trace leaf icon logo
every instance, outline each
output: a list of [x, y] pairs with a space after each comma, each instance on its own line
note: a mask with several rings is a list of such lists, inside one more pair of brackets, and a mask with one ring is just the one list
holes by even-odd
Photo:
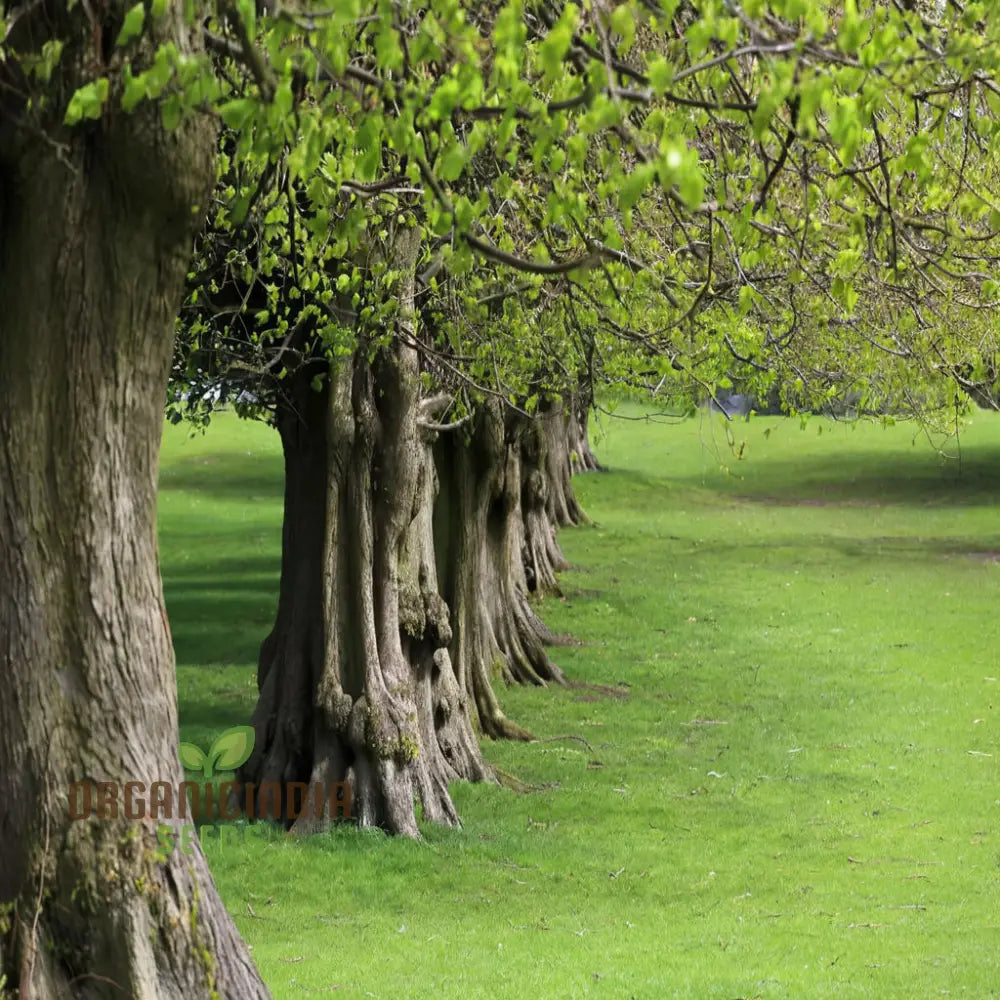
[[195, 771], [201, 771], [207, 759], [203, 751], [197, 746], [193, 744], [182, 742], [179, 747], [181, 762], [185, 769]]
[[253, 749], [255, 736], [253, 726], [237, 726], [224, 731], [213, 743], [207, 754], [194, 744], [182, 742], [179, 747], [180, 760], [183, 766], [189, 770], [202, 772], [206, 780], [211, 778], [216, 771], [232, 771], [244, 764], [249, 758]]

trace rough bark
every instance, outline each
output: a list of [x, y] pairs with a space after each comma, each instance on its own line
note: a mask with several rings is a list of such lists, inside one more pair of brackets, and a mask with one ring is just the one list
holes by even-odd
[[577, 474], [595, 471], [603, 471], [603, 467], [598, 460], [591, 447], [589, 433], [589, 421], [592, 404], [592, 397], [589, 391], [582, 387], [571, 395], [567, 407], [567, 423], [568, 443], [572, 474]]
[[519, 455], [522, 517], [524, 533], [522, 558], [529, 590], [539, 593], [559, 593], [557, 573], [569, 567], [558, 542], [557, 533], [560, 524], [571, 523], [566, 506], [567, 494], [573, 496], [568, 473], [562, 463], [569, 460], [560, 414], [549, 409], [542, 409], [533, 417], [519, 417]]
[[[448, 610], [438, 591], [432, 533], [433, 503], [437, 485], [431, 450], [434, 433], [423, 427], [417, 353], [398, 337], [370, 363], [366, 344], [348, 361], [334, 362], [320, 392], [309, 386], [315, 371], [307, 368], [293, 377], [278, 420], [286, 462], [286, 489], [280, 598], [275, 627], [262, 646], [258, 675], [260, 694], [254, 717], [256, 747], [242, 774], [243, 781], [349, 782], [353, 790], [352, 814], [362, 826], [379, 826], [393, 833], [418, 836], [415, 797], [420, 799], [425, 820], [457, 825], [459, 820], [448, 791], [449, 780], [490, 780], [493, 774], [481, 756], [469, 715], [466, 696], [453, 671], [447, 648], [452, 636]], [[406, 271], [400, 322], [410, 323], [416, 238], [399, 236], [396, 267]], [[312, 831], [334, 818], [328, 814], [296, 820], [293, 827]]]
[[[166, 134], [154, 105], [127, 117], [109, 107], [101, 120], [69, 132], [58, 124], [67, 98], [86, 78], [94, 32], [84, 7], [46, 4], [24, 11], [8, 44], [19, 52], [37, 50], [48, 36], [67, 40], [50, 87], [54, 119], [34, 124], [51, 130], [52, 139], [26, 129], [26, 108], [0, 104], [0, 800], [0, 979], [22, 1000], [252, 998], [268, 996], [212, 883], [201, 849], [158, 856], [157, 824], [179, 830], [177, 818], [69, 818], [69, 789], [78, 780], [180, 783], [173, 657], [159, 578], [155, 526], [157, 463], [173, 327], [198, 216], [192, 207], [206, 205], [213, 177], [214, 125], [197, 118]], [[187, 52], [197, 45], [172, 4], [155, 29]], [[112, 38], [126, 6], [109, 2], [100, 9]]]
[[474, 700], [481, 731], [494, 738], [531, 738], [530, 734], [504, 716], [492, 686], [493, 679], [502, 678], [508, 683], [563, 683], [563, 674], [548, 656], [544, 643], [555, 639], [530, 605], [523, 559], [524, 533], [521, 506], [520, 439], [518, 422], [505, 419], [498, 404], [486, 402], [475, 413], [469, 436], [457, 432], [443, 436], [435, 449], [442, 485], [435, 512], [435, 535], [442, 592], [453, 614], [453, 637], [450, 650], [459, 681]]
[[557, 527], [581, 525], [589, 520], [577, 501], [572, 483], [573, 467], [573, 455], [576, 438], [575, 426], [576, 422], [572, 396], [567, 403], [550, 398], [542, 401], [537, 416], [537, 435], [540, 440], [539, 466], [544, 470], [547, 481], [546, 508], [550, 519]]

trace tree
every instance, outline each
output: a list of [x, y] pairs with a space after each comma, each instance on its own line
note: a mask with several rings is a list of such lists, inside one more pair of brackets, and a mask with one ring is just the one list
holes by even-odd
[[[536, 489], [530, 473], [526, 484], [522, 466], [523, 439], [532, 423], [493, 398], [480, 404], [472, 415], [468, 437], [457, 434], [442, 436], [437, 445], [437, 465], [442, 484], [434, 517], [441, 592], [453, 615], [452, 658], [461, 681], [476, 707], [480, 729], [489, 737], [531, 738], [531, 734], [502, 714], [492, 686], [499, 677], [510, 683], [562, 683], [563, 673], [550, 661], [543, 643], [556, 641], [528, 601], [529, 585], [526, 571], [527, 521], [524, 512], [524, 489]], [[552, 525], [545, 526], [554, 541]], [[545, 516], [543, 506], [534, 516]]]
[[[377, 124], [361, 150], [355, 129], [323, 133], [328, 147], [308, 175], [300, 147], [272, 149], [274, 124], [247, 98], [231, 101], [223, 115], [241, 132], [224, 152], [222, 191], [233, 211], [219, 213], [204, 245], [192, 294], [189, 327], [196, 338], [211, 327], [244, 355], [265, 354], [256, 370], [275, 408], [286, 456], [287, 482], [282, 584], [277, 623], [261, 650], [256, 750], [241, 773], [244, 780], [333, 778], [351, 781], [361, 821], [416, 835], [412, 793], [419, 792], [426, 818], [457, 822], [446, 791], [449, 778], [489, 776], [471, 731], [466, 701], [476, 706], [481, 728], [492, 735], [527, 735], [504, 718], [490, 687], [488, 671], [503, 656], [511, 679], [562, 679], [541, 646], [548, 635], [528, 605], [523, 552], [554, 581], [552, 565], [561, 564], [545, 491], [537, 486], [543, 470], [510, 484], [526, 507], [524, 532], [519, 518], [504, 531], [506, 557], [487, 564], [503, 576], [493, 598], [498, 637], [492, 645], [462, 643], [469, 621], [448, 625], [448, 608], [437, 593], [435, 568], [408, 550], [436, 555], [430, 546], [406, 540], [432, 524], [434, 468], [415, 459], [421, 442], [437, 435], [442, 384], [422, 388], [416, 358], [422, 342], [404, 311], [413, 308], [415, 289], [400, 297], [392, 276], [415, 283], [416, 255], [428, 237], [440, 262], [449, 246], [440, 233], [441, 208], [424, 214], [424, 233], [404, 264], [390, 247], [384, 260], [372, 248], [391, 241], [397, 249], [412, 218], [415, 189], [404, 184], [401, 143], [426, 137], [455, 102], [418, 124]], [[253, 42], [245, 25], [242, 36], [214, 39], [215, 51], [243, 62], [252, 88], [281, 93], [269, 69], [244, 58]], [[401, 51], [414, 53], [429, 44], [428, 24], [417, 21], [389, 28]], [[363, 182], [329, 176], [333, 165], [364, 155]], [[378, 52], [383, 24], [376, 20], [357, 43], [358, 58]], [[459, 48], [476, 51], [458, 7], [447, 26]], [[330, 102], [343, 85], [322, 66], [316, 105]], [[367, 451], [338, 454], [332, 431], [346, 422], [343, 447], [366, 442]], [[292, 16], [271, 29], [287, 42], [304, 24]], [[432, 169], [414, 149], [416, 173], [436, 188]], [[372, 591], [368, 605], [351, 609], [343, 597]], [[474, 617], [485, 613], [473, 594], [461, 604]], [[446, 645], [450, 639], [459, 662], [454, 684]], [[359, 622], [372, 641], [360, 644], [349, 633]], [[237, 157], [247, 140], [266, 155]], [[304, 136], [328, 127], [319, 118], [301, 129]], [[524, 455], [544, 463], [545, 452], [539, 443]], [[426, 69], [413, 67], [413, 80], [427, 87]], [[377, 90], [383, 81], [370, 73], [361, 81]], [[361, 385], [371, 385], [371, 399], [358, 399]], [[362, 99], [358, 120], [371, 121]], [[384, 550], [363, 547], [370, 535]], [[378, 167], [388, 180], [369, 180]], [[436, 59], [438, 41], [424, 59]], [[398, 50], [381, 46], [387, 60]], [[442, 569], [450, 584], [461, 578]], [[293, 86], [304, 82], [290, 70]], [[385, 305], [398, 298], [396, 313]]]
[[[225, 201], [238, 228], [283, 166], [284, 209], [262, 223], [288, 234], [290, 271], [324, 283], [314, 302], [317, 334], [342, 324], [329, 309], [337, 292], [347, 293], [360, 335], [301, 403], [328, 419], [318, 448], [341, 477], [325, 484], [324, 552], [348, 502], [361, 512], [352, 565], [330, 564], [334, 585], [310, 589], [308, 601], [333, 604], [354, 581], [365, 654], [332, 673], [288, 673], [280, 690], [311, 712], [318, 694], [331, 720], [291, 712], [283, 735], [299, 727], [303, 742], [275, 742], [277, 710], [262, 701], [260, 762], [285, 778], [352, 765], [364, 791], [364, 820], [414, 834], [413, 790], [423, 793], [427, 815], [454, 823], [445, 781], [477, 756], [462, 722], [460, 670], [449, 675], [442, 652], [448, 641], [430, 544], [431, 440], [444, 413], [418, 367], [415, 298], [441, 267], [465, 284], [465, 306], [511, 286], [472, 265], [482, 259], [527, 274], [524, 298], [549, 303], [539, 289], [558, 287], [560, 308], [536, 317], [545, 329], [590, 329], [603, 376], [648, 372], [713, 388], [739, 363], [765, 382], [778, 364], [796, 374], [795, 393], [841, 376], [919, 370], [987, 382], [995, 344], [982, 312], [994, 307], [999, 222], [991, 148], [997, 137], [1000, 12], [984, 4], [874, 4], [862, 17], [855, 3], [725, 2], [475, 8], [441, 0], [418, 10], [344, 5], [315, 18], [292, 3], [257, 31], [254, 6], [242, 0], [213, 21], [200, 3], [186, 22], [174, 4], [6, 2], [0, 52], [0, 515], [0, 789], [6, 808], [0, 820], [0, 975], [23, 996], [267, 996], [209, 878], [202, 854], [157, 856], [157, 818], [177, 833], [177, 817], [69, 822], [66, 791], [74, 780], [180, 779], [170, 649], [157, 572], [154, 517], [156, 458], [173, 317], [212, 172], [216, 111], [233, 131], [237, 181]], [[508, 165], [477, 190], [467, 183], [481, 151]], [[507, 352], [503, 368], [526, 388], [542, 366], [540, 352], [523, 372]], [[228, 60], [241, 64], [249, 82], [231, 80]], [[351, 641], [345, 630], [323, 634], [329, 644]], [[475, 433], [496, 435], [489, 413]]]
[[[259, 372], [291, 372], [290, 353], [306, 360], [325, 393], [348, 376], [394, 400], [400, 390], [380, 381], [402, 364], [419, 385], [395, 419], [350, 397], [352, 433], [379, 444], [369, 452], [371, 483], [386, 480], [386, 460], [441, 432], [440, 395], [452, 406], [462, 384], [474, 452], [462, 453], [460, 436], [437, 442], [442, 464], [437, 573], [424, 569], [420, 605], [441, 588], [456, 615], [449, 654], [455, 676], [486, 732], [504, 733], [489, 674], [542, 681], [552, 666], [534, 655], [538, 629], [523, 610], [523, 589], [552, 587], [561, 558], [552, 525], [579, 518], [566, 488], [573, 455], [564, 435], [576, 383], [651, 375], [689, 393], [724, 387], [738, 369], [769, 390], [791, 370], [789, 401], [811, 381], [824, 393], [839, 391], [830, 360], [845, 329], [875, 342], [929, 291], [944, 296], [937, 274], [974, 244], [940, 224], [943, 187], [913, 183], [929, 133], [945, 135], [948, 123], [935, 111], [930, 130], [919, 114], [945, 75], [947, 93], [985, 86], [987, 57], [966, 43], [993, 28], [956, 19], [942, 49], [937, 32], [914, 13], [879, 4], [865, 17], [851, 4], [801, 8], [760, 2], [747, 11], [709, 2], [591, 9], [430, 4], [421, 12], [345, 9], [318, 20], [290, 7], [256, 33], [251, 19], [229, 21], [209, 42], [239, 84], [221, 111], [231, 129], [215, 227], [224, 237], [204, 282], [210, 324], [219, 316], [211, 298], [226, 284], [236, 286], [245, 343], [264, 350]], [[262, 651], [258, 753], [247, 771], [305, 779], [314, 772], [377, 774], [413, 740], [415, 758], [435, 756], [414, 737], [419, 714], [405, 709], [384, 741], [368, 732], [344, 754], [314, 726], [325, 643], [341, 626], [317, 618], [335, 605], [317, 597], [330, 549], [321, 565], [286, 546], [286, 582], [307, 567], [312, 580], [303, 619], [283, 600], [277, 629]], [[396, 675], [405, 707], [412, 703], [422, 652], [395, 634], [410, 598], [371, 553], [350, 556], [378, 592], [373, 630], [394, 662], [401, 641], [409, 666]], [[421, 323], [400, 322], [376, 247], [402, 226], [420, 230], [411, 300]], [[284, 442], [323, 441], [322, 408], [308, 406], [297, 384], [276, 403], [288, 408]], [[366, 821], [413, 833], [416, 824], [386, 811], [362, 780]], [[518, 430], [483, 401], [498, 397], [545, 417]], [[358, 673], [340, 656], [333, 689], [358, 702]], [[313, 666], [303, 672], [281, 636], [311, 635]], [[353, 505], [359, 529], [337, 535], [352, 547], [364, 540], [375, 503]], [[869, 351], [850, 349], [860, 377], [875, 370]], [[960, 202], [980, 225], [988, 214], [983, 197]], [[442, 797], [427, 814], [454, 819]], [[401, 498], [411, 497], [412, 480], [402, 477]], [[519, 542], [525, 565], [510, 557]]]
[[68, 793], [74, 781], [180, 782], [173, 659], [159, 580], [155, 530], [157, 458], [174, 323], [193, 237], [210, 193], [217, 131], [211, 118], [192, 114], [169, 130], [155, 101], [130, 114], [121, 111], [117, 81], [107, 102], [96, 72], [154, 66], [161, 52], [195, 66], [201, 46], [200, 32], [172, 5], [160, 4], [145, 33], [121, 49], [111, 44], [133, 15], [124, 3], [101, 6], [6, 3], [0, 56], [0, 172], [3, 195], [0, 235], [0, 566], [0, 864], [0, 983], [32, 999], [126, 996], [138, 998], [263, 997], [268, 995], [218, 895], [200, 850], [159, 855], [158, 823], [179, 834], [177, 816], [70, 820]]
[[462, 685], [454, 674], [448, 651], [451, 634], [448, 609], [438, 593], [432, 520], [436, 481], [428, 419], [433, 410], [421, 393], [416, 349], [411, 346], [418, 233], [410, 228], [387, 233], [388, 279], [365, 291], [377, 301], [398, 301], [391, 320], [398, 330], [355, 329], [360, 342], [348, 357], [297, 367], [278, 401], [278, 422], [287, 466], [281, 589], [276, 625], [262, 646], [258, 676], [260, 695], [253, 722], [258, 735], [254, 754], [243, 769], [243, 780], [350, 781], [358, 822], [417, 837], [414, 797], [419, 796], [426, 820], [457, 824], [447, 785], [454, 779], [483, 780], [492, 774], [480, 755]]

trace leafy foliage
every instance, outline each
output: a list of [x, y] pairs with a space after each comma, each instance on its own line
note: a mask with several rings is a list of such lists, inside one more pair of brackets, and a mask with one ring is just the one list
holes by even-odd
[[[143, 47], [164, 5], [122, 7], [114, 51], [92, 82], [68, 97], [62, 122], [82, 128], [154, 99], [170, 124], [190, 114], [215, 113], [222, 129], [219, 180], [183, 323], [189, 339], [178, 364], [196, 382], [222, 382], [265, 401], [285, 372], [318, 350], [330, 357], [386, 345], [395, 306], [384, 243], [395, 226], [421, 231], [419, 340], [429, 385], [521, 401], [579, 378], [647, 385], [683, 398], [737, 383], [805, 407], [859, 386], [881, 397], [939, 398], [928, 386], [944, 377], [988, 394], [997, 350], [989, 318], [1000, 288], [993, 274], [1000, 220], [992, 146], [998, 134], [1000, 13], [987, 4], [774, 0], [591, 4], [407, 2], [289, 3], [260, 16], [253, 3], [240, 0], [201, 22], [206, 54], [181, 57], [172, 43]], [[51, 75], [61, 53], [20, 51], [7, 41], [4, 77]]]

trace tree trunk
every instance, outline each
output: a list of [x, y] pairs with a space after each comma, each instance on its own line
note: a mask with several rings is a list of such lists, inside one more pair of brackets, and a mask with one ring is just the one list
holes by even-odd
[[567, 410], [567, 430], [569, 437], [568, 444], [570, 455], [572, 473], [577, 474], [594, 471], [603, 471], [603, 467], [591, 449], [589, 434], [589, 420], [592, 404], [592, 393], [582, 386], [579, 390], [570, 395]]
[[544, 470], [547, 481], [546, 508], [552, 523], [558, 527], [581, 525], [589, 521], [576, 499], [572, 483], [574, 449], [576, 445], [576, 419], [572, 398], [568, 404], [549, 398], [543, 400], [539, 408], [536, 431], [540, 441], [540, 467]]
[[[70, 819], [70, 787], [76, 781], [179, 783], [175, 677], [158, 569], [155, 515], [158, 452], [173, 330], [194, 233], [214, 179], [215, 128], [209, 120], [193, 119], [167, 134], [154, 104], [126, 116], [108, 106], [101, 121], [68, 132], [58, 124], [65, 103], [53, 107], [52, 140], [20, 126], [33, 110], [0, 104], [0, 533], [0, 978], [24, 1000], [127, 997], [142, 1000], [268, 997], [213, 883], [199, 846], [158, 856], [158, 823], [177, 833], [182, 822], [141, 807], [134, 817]], [[63, 102], [86, 78], [84, 49], [94, 35], [81, 4], [70, 14], [52, 4], [21, 12], [10, 51], [35, 51], [52, 34], [67, 41], [49, 93]], [[195, 46], [173, 4], [157, 23], [155, 42], [171, 38], [184, 53]], [[111, 25], [125, 10], [113, 2], [101, 8]]]
[[565, 524], [577, 524], [583, 516], [576, 503], [570, 479], [569, 451], [562, 412], [556, 404], [545, 403], [533, 418], [519, 417], [521, 488], [521, 503], [524, 532], [522, 556], [529, 590], [539, 593], [559, 593], [557, 573], [569, 567], [559, 545], [557, 535], [558, 527]]
[[549, 658], [543, 643], [554, 638], [530, 605], [523, 559], [524, 533], [521, 508], [520, 446], [517, 423], [505, 420], [498, 404], [491, 401], [481, 405], [474, 416], [470, 439], [459, 433], [444, 435], [436, 448], [438, 467], [443, 483], [435, 512], [435, 533], [442, 592], [453, 614], [452, 659], [460, 682], [475, 702], [481, 731], [492, 737], [531, 739], [531, 734], [504, 717], [492, 687], [492, 679], [501, 677], [508, 683], [563, 683], [563, 674]]
[[[417, 352], [397, 338], [369, 364], [367, 344], [361, 344], [352, 361], [334, 362], [320, 392], [309, 386], [314, 370], [304, 369], [292, 378], [289, 399], [280, 409], [278, 423], [287, 464], [281, 587], [276, 624], [262, 647], [258, 675], [260, 695], [253, 719], [257, 745], [242, 774], [243, 781], [349, 782], [353, 792], [351, 812], [363, 826], [379, 826], [392, 833], [419, 836], [414, 801], [419, 796], [425, 820], [457, 825], [458, 818], [448, 791], [449, 780], [492, 780], [492, 773], [482, 757], [470, 721], [465, 693], [454, 674], [447, 647], [452, 635], [447, 607], [438, 592], [431, 521], [437, 485], [431, 451], [433, 433], [422, 426]], [[411, 323], [416, 238], [398, 235], [394, 268], [406, 272], [399, 323]], [[315, 830], [335, 818], [326, 811], [322, 817], [282, 818], [299, 830]]]

